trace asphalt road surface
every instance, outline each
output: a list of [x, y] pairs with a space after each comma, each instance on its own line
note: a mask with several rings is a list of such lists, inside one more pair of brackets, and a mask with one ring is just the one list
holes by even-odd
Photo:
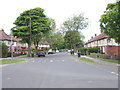
[[14, 64], [11, 64], [2, 68], [2, 87], [5, 88], [118, 88], [118, 68], [114, 66], [104, 65], [99, 64], [89, 63], [82, 61], [76, 57], [74, 56], [72, 56], [65, 52], [61, 53], [59, 53], [51, 55], [47, 55], [46, 57], [36, 57], [29, 60]]

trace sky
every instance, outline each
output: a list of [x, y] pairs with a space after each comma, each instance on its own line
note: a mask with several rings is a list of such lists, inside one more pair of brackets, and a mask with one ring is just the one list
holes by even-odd
[[0, 29], [4, 29], [4, 31], [8, 34], [10, 34], [10, 30], [13, 26], [14, 28], [14, 22], [19, 15], [26, 10], [32, 9], [38, 7], [39, 7], [45, 10], [44, 13], [49, 17], [55, 19], [57, 26], [58, 30], [59, 29], [62, 23], [66, 20], [74, 15], [79, 15], [80, 13], [84, 13], [84, 16], [88, 18], [89, 20], [89, 24], [88, 28], [85, 29], [81, 31], [85, 37], [85, 41], [89, 40], [90, 38], [96, 34], [100, 34], [100, 30], [99, 21], [100, 17], [103, 13], [105, 10], [108, 3], [113, 3], [117, 1], [113, 0], [1, 0], [0, 3], [0, 12], [1, 10], [0, 17]]

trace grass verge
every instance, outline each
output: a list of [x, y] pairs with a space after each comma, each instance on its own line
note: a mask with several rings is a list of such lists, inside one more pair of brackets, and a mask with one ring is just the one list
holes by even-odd
[[120, 64], [120, 61], [119, 60], [115, 60], [107, 59], [100, 59], [100, 60], [113, 63], [117, 63]]
[[80, 60], [86, 61], [87, 62], [94, 63], [96, 62], [92, 60], [84, 57], [80, 57]]
[[33, 57], [22, 56], [18, 58], [25, 58], [29, 59]]
[[0, 64], [6, 64], [17, 63], [22, 61], [26, 61], [23, 59], [3, 59], [5, 60], [0, 60]]

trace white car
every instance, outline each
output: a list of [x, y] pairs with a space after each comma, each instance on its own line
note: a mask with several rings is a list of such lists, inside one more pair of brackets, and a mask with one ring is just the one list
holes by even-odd
[[48, 49], [48, 54], [55, 54], [55, 50], [50, 49], [49, 51]]
[[59, 53], [59, 50], [56, 50], [56, 53]]
[[72, 51], [70, 50], [66, 51], [69, 53]]

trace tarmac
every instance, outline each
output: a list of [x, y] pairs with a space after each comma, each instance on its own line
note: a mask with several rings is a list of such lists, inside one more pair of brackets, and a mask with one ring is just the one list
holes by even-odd
[[[98, 58], [94, 58], [87, 56], [83, 56], [83, 55], [80, 57], [84, 57], [92, 60], [100, 64], [109, 65], [115, 66], [119, 66], [120, 68], [120, 64], [114, 63], [103, 61]], [[0, 58], [0, 60], [8, 59], [12, 59], [12, 57], [8, 57], [9, 58]], [[13, 57], [14, 58], [26, 56], [27, 55], [23, 55], [21, 56]], [[76, 53], [73, 55], [78, 55]]]

